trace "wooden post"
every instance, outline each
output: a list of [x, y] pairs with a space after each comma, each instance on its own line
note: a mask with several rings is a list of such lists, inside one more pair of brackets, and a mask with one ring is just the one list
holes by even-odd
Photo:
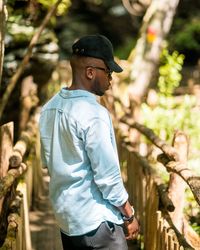
[[[170, 177], [168, 192], [169, 190], [169, 196], [171, 199], [175, 207], [174, 211], [170, 213], [170, 215], [175, 226], [181, 234], [183, 231], [183, 211], [185, 200], [185, 192], [186, 184], [182, 178], [176, 174], [171, 172]], [[181, 131], [177, 131], [174, 135], [173, 144], [174, 148], [177, 150], [179, 157], [179, 162], [184, 163], [182, 164], [187, 164], [188, 146], [188, 139], [186, 135], [182, 132]]]
[[32, 158], [33, 176], [33, 198], [32, 205], [38, 205], [38, 200], [43, 199], [45, 192], [44, 179], [43, 181], [42, 165], [40, 155], [40, 147], [39, 132], [37, 132], [36, 137], [35, 143], [33, 148], [32, 149]]
[[161, 246], [160, 248], [161, 242], [160, 235], [161, 221], [161, 215], [162, 217], [161, 212], [159, 209], [156, 213], [157, 218], [156, 221], [156, 228], [157, 226], [156, 231], [156, 248], [154, 249], [159, 250], [160, 250]]
[[31, 250], [32, 249], [31, 242], [30, 228], [29, 221], [29, 213], [28, 215], [29, 210], [28, 207], [27, 186], [25, 182], [21, 182], [20, 184], [19, 182], [17, 189], [22, 193], [23, 197], [21, 207], [22, 205], [22, 211], [20, 215], [21, 219], [22, 218], [23, 222], [22, 235], [23, 237], [22, 242], [23, 240], [23, 244], [22, 244], [24, 248], [23, 249], [27, 250]]
[[21, 90], [20, 105], [21, 105], [20, 118], [19, 126], [20, 132], [24, 130], [25, 130], [27, 123], [30, 117], [30, 112], [32, 108], [36, 106], [39, 100], [37, 97], [37, 86], [33, 81], [33, 77], [31, 76], [27, 76], [22, 82]]
[[[10, 157], [12, 153], [13, 141], [13, 131], [14, 125], [13, 127], [13, 122], [10, 122], [0, 127], [0, 179], [2, 179], [6, 174], [8, 170], [9, 166], [9, 157]], [[3, 197], [0, 201], [0, 213], [1, 215], [1, 211], [3, 202]]]
[[[13, 138], [13, 122], [10, 122], [0, 127], [0, 179], [1, 179], [6, 176], [9, 166], [9, 158], [12, 152]], [[0, 200], [0, 233], [1, 231], [0, 238], [0, 245], [3, 241], [6, 233], [7, 221], [7, 211], [4, 210], [3, 207], [8, 207], [10, 202], [8, 198], [8, 200], [4, 199], [6, 197], [2, 197]]]

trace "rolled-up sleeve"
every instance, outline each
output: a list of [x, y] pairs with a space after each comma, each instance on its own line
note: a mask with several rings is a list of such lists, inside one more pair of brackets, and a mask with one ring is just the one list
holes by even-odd
[[124, 204], [128, 200], [128, 195], [124, 186], [123, 183], [120, 170], [118, 158], [111, 139], [111, 129], [109, 123], [99, 118], [94, 118], [85, 132], [85, 145], [87, 153], [91, 162], [91, 166], [94, 173], [94, 180], [102, 194], [104, 199], [108, 200], [114, 206], [118, 207]]

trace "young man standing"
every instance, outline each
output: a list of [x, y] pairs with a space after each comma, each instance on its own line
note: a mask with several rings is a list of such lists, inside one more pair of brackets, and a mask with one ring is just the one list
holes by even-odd
[[[122, 68], [114, 61], [112, 44], [105, 36], [99, 35], [89, 35], [81, 38], [72, 45], [72, 54], [70, 62], [72, 70], [72, 83], [70, 87], [61, 89], [42, 109], [40, 120], [41, 152], [44, 165], [47, 166], [50, 176], [50, 182], [49, 187], [51, 203], [52, 203], [56, 219], [60, 228], [63, 246], [64, 250], [92, 249], [113, 250], [128, 250], [126, 239], [133, 239], [137, 237], [139, 227], [138, 222], [134, 215], [134, 210], [128, 202], [128, 195], [124, 187], [121, 176], [118, 158], [114, 132], [111, 119], [107, 110], [97, 102], [95, 95], [101, 96], [109, 89], [112, 78], [112, 72], [121, 72]], [[122, 224], [126, 226], [127, 237], [125, 237]]]

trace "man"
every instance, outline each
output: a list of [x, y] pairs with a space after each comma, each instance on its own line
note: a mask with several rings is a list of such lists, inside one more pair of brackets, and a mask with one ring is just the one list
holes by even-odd
[[42, 109], [40, 121], [41, 149], [43, 162], [48, 168], [50, 176], [50, 182], [49, 187], [50, 193], [50, 197], [58, 224], [61, 230], [62, 241], [64, 250], [92, 249], [117, 250], [124, 250], [128, 249], [122, 225], [125, 225], [127, 233], [127, 239], [133, 239], [137, 237], [139, 228], [137, 220], [134, 215], [134, 210], [128, 202], [128, 195], [123, 185], [119, 165], [114, 133], [112, 123], [108, 111], [96, 101], [96, 96], [101, 96], [109, 89], [113, 71], [118, 72], [122, 71], [121, 67], [114, 61], [112, 44], [105, 36], [99, 35], [89, 35], [82, 38], [72, 45], [72, 54], [70, 62], [72, 70], [72, 85], [68, 88], [64, 88], [49, 101]]

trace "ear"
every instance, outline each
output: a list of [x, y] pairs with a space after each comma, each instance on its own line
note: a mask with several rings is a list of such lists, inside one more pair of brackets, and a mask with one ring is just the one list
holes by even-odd
[[94, 77], [95, 72], [91, 67], [87, 67], [85, 72], [86, 76], [87, 79], [92, 80]]

